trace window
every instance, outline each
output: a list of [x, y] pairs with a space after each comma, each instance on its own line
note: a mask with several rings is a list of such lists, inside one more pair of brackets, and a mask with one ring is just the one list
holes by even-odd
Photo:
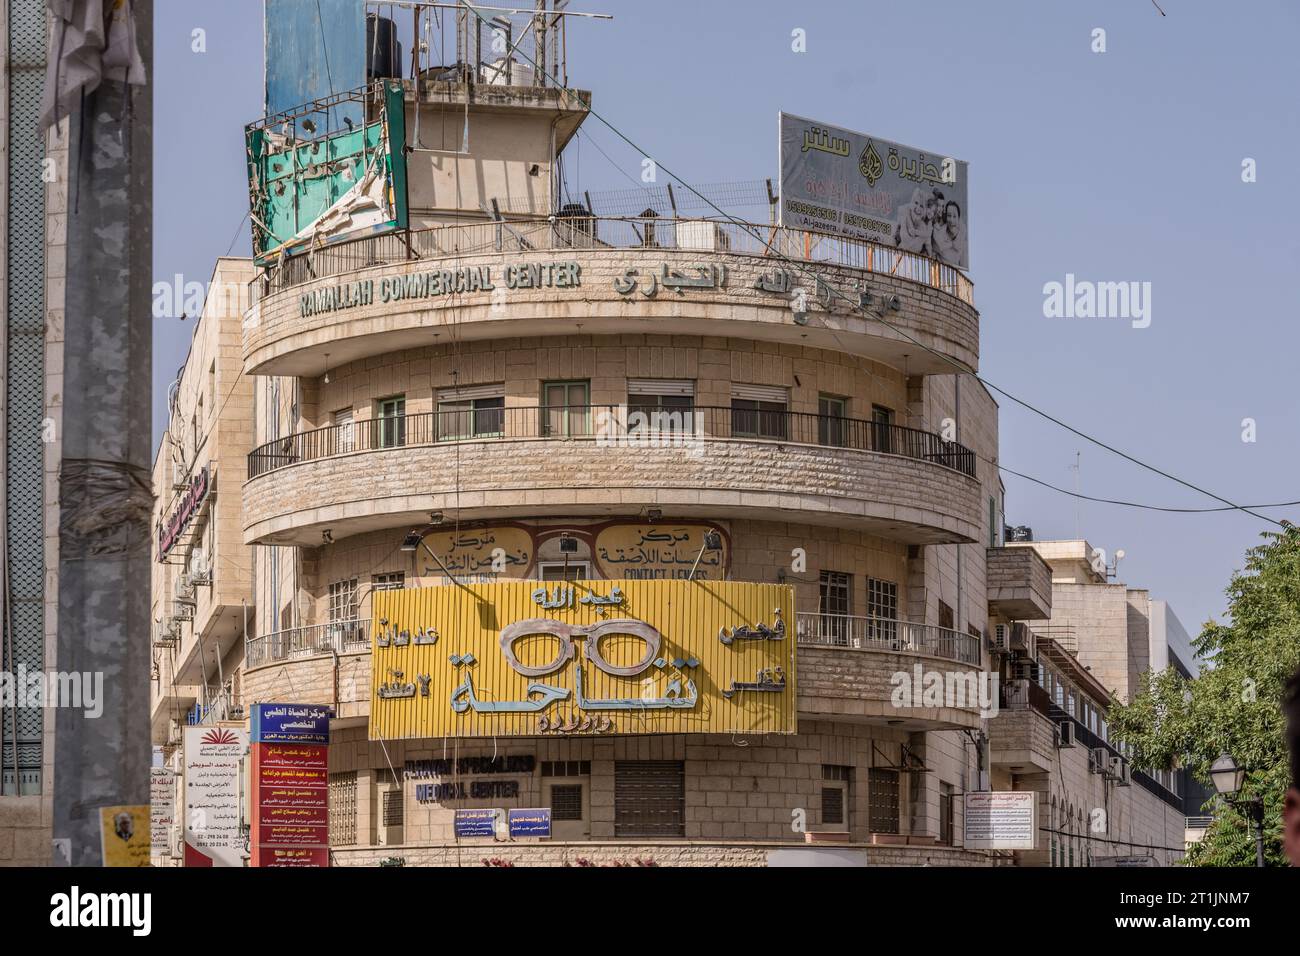
[[378, 447], [384, 448], [404, 445], [406, 438], [406, 418], [404, 395], [383, 400], [379, 404], [379, 436]]
[[889, 453], [893, 453], [895, 442], [894, 411], [888, 407], [872, 404], [872, 446], [874, 450]]
[[847, 417], [848, 399], [825, 395], [820, 395], [818, 402], [818, 443], [822, 445], [843, 446], [847, 445]]
[[589, 776], [591, 772], [591, 761], [543, 761], [541, 773], [543, 777], [558, 776], [562, 777]]
[[589, 382], [547, 382], [542, 385], [542, 436], [547, 437], [564, 437], [583, 436], [591, 433], [589, 409]]
[[349, 407], [334, 411], [331, 416], [331, 422], [334, 427], [333, 433], [334, 445], [336, 453], [346, 453], [355, 450], [355, 441], [353, 425], [354, 417], [354, 410]]
[[847, 807], [853, 768], [848, 766], [836, 765], [823, 765], [822, 771], [821, 810], [821, 824], [848, 827]]
[[382, 805], [382, 818], [384, 827], [395, 827], [402, 826], [404, 813], [403, 791], [399, 789], [384, 790]]
[[352, 846], [357, 844], [357, 773], [353, 771], [330, 774], [328, 778], [329, 788], [328, 796], [329, 840], [331, 846]]
[[553, 785], [550, 790], [551, 798], [551, 812], [553, 821], [559, 822], [568, 821], [579, 821], [583, 820], [582, 807], [582, 784], [573, 785]]
[[940, 599], [938, 607], [939, 627], [950, 630], [954, 629], [954, 613], [952, 608]]
[[953, 788], [951, 784], [941, 782], [939, 796], [939, 842], [944, 845], [953, 845]]
[[659, 433], [689, 434], [694, 430], [693, 418], [695, 382], [684, 380], [628, 379], [628, 430], [631, 435], [644, 429]]
[[736, 437], [779, 439], [788, 439], [788, 390], [772, 386], [734, 384], [732, 390], [732, 434]]
[[405, 576], [404, 572], [391, 572], [387, 573], [372, 575], [372, 591], [395, 590], [404, 588], [404, 582]]
[[590, 567], [587, 561], [570, 561], [566, 562], [543, 562], [539, 563], [540, 581], [574, 581], [591, 579]]
[[834, 644], [847, 645], [851, 636], [851, 610], [852, 576], [847, 573], [835, 571], [822, 571], [820, 575], [819, 588], [819, 620], [821, 628], [821, 637]]
[[615, 761], [615, 837], [685, 837], [685, 771], [683, 761]]
[[216, 364], [214, 360], [210, 366], [208, 377], [208, 403], [211, 408], [217, 408], [216, 397]]
[[333, 623], [355, 620], [358, 616], [357, 597], [358, 581], [356, 577], [332, 583], [328, 587], [328, 620]]
[[872, 578], [867, 578], [867, 614], [869, 619], [867, 623], [868, 637], [874, 642], [893, 645], [897, 638], [897, 585], [893, 582]]
[[899, 813], [900, 801], [899, 772], [894, 770], [871, 768], [868, 772], [868, 800], [869, 828], [871, 832], [897, 834], [899, 830]]
[[998, 547], [999, 543], [996, 500], [995, 497], [990, 496], [988, 500], [988, 509], [989, 547], [992, 548]]
[[438, 441], [482, 437], [501, 437], [504, 433], [505, 408], [504, 384], [462, 387], [440, 390], [437, 400], [436, 437]]

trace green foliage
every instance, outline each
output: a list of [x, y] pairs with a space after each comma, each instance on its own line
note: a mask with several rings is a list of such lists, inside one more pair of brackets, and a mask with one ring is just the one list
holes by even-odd
[[[1187, 681], [1172, 669], [1147, 675], [1146, 686], [1127, 707], [1113, 702], [1110, 717], [1111, 736], [1134, 747], [1134, 766], [1186, 766], [1209, 787], [1209, 765], [1226, 751], [1249, 771], [1242, 797], [1262, 796], [1265, 808], [1265, 855], [1269, 865], [1286, 865], [1281, 846], [1281, 812], [1289, 778], [1284, 719], [1280, 706], [1284, 684], [1300, 665], [1300, 529], [1289, 525], [1282, 533], [1264, 533], [1265, 543], [1247, 551], [1245, 571], [1235, 573], [1228, 587], [1230, 625], [1208, 622], [1194, 643], [1199, 656], [1210, 664], [1197, 679]], [[1216, 798], [1203, 809], [1215, 819], [1203, 842], [1189, 852], [1188, 864], [1216, 866], [1255, 865], [1254, 829], [1241, 813]]]

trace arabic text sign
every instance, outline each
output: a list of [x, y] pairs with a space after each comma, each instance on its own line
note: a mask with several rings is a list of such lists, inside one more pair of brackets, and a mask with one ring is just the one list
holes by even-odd
[[1030, 850], [1036, 847], [1036, 825], [1037, 793], [1028, 791], [999, 791], [995, 792], [970, 792], [965, 795], [964, 830], [964, 846], [971, 849]]
[[322, 705], [292, 704], [255, 704], [250, 717], [254, 798], [252, 830], [250, 837], [252, 866], [305, 866], [328, 865], [328, 750], [330, 709]]
[[649, 579], [684, 579], [689, 576], [697, 558], [699, 563], [695, 579], [721, 580], [725, 575], [729, 556], [729, 542], [726, 535], [720, 534], [723, 546], [721, 551], [701, 551], [705, 534], [715, 526], [708, 525], [664, 524], [660, 525], [614, 524], [602, 529], [597, 535], [593, 552], [601, 573], [608, 578]]
[[370, 732], [372, 739], [443, 737], [590, 735], [626, 733], [792, 733], [796, 730], [794, 608], [790, 586], [732, 582], [664, 580], [604, 580], [568, 582], [515, 581], [378, 592], [374, 597], [373, 674]]
[[535, 808], [513, 809], [508, 810], [508, 818], [509, 834], [512, 839], [520, 837], [547, 838], [551, 837], [551, 808]]
[[151, 845], [148, 808], [143, 806], [113, 806], [100, 808], [102, 867], [147, 867], [151, 865], [150, 859]]
[[969, 269], [967, 183], [967, 163], [793, 115], [780, 114], [780, 222], [785, 227], [822, 231], [877, 242], [907, 252], [923, 254], [962, 269]]
[[185, 728], [184, 741], [185, 778], [184, 788], [185, 866], [242, 866], [244, 843], [240, 826], [240, 764], [248, 748], [248, 733], [241, 729], [199, 726]]
[[455, 811], [454, 820], [455, 834], [457, 838], [478, 837], [494, 837], [496, 821], [503, 812], [499, 809], [460, 809]]
[[161, 855], [168, 855], [175, 810], [175, 774], [170, 768], [154, 767], [150, 771], [150, 820], [151, 842], [155, 852]]

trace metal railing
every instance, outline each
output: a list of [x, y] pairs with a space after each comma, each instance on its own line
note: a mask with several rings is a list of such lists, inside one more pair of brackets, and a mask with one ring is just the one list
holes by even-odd
[[978, 666], [981, 662], [980, 639], [968, 634], [937, 626], [890, 619], [800, 612], [797, 616], [797, 639], [800, 644], [861, 650], [880, 650], [924, 654]]
[[402, 262], [507, 252], [625, 249], [656, 249], [762, 257], [771, 260], [828, 264], [897, 277], [941, 290], [973, 306], [973, 283], [961, 270], [934, 259], [867, 240], [796, 229], [726, 220], [631, 217], [599, 217], [583, 214], [544, 218], [450, 224], [339, 242], [288, 258], [278, 267], [253, 280], [255, 293], [267, 296], [317, 279], [343, 275], [365, 268]]
[[470, 440], [585, 439], [632, 447], [689, 447], [695, 441], [748, 439], [816, 445], [889, 454], [930, 462], [975, 477], [975, 458], [971, 451], [930, 432], [877, 422], [808, 413], [714, 406], [667, 410], [613, 405], [583, 406], [496, 407], [496, 408], [417, 413], [357, 421], [291, 434], [258, 447], [248, 455], [248, 475], [251, 479], [288, 465], [351, 453]]
[[349, 620], [308, 625], [282, 630], [248, 640], [246, 644], [246, 667], [255, 667], [272, 662], [317, 656], [334, 652], [343, 653], [369, 650], [370, 644], [370, 618]]

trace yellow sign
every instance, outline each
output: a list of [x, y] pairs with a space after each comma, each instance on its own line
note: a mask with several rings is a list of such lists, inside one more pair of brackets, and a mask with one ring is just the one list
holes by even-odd
[[102, 865], [106, 867], [147, 867], [151, 865], [150, 858], [151, 841], [150, 810], [148, 805], [136, 806], [122, 806], [100, 807]]
[[374, 597], [373, 676], [370, 739], [505, 736], [549, 736], [680, 733], [794, 733], [796, 729], [794, 595], [791, 586], [715, 581], [605, 580], [568, 582], [511, 581], [377, 592]]
[[533, 546], [531, 537], [525, 529], [505, 526], [430, 533], [423, 540], [439, 556], [446, 568], [455, 575], [501, 574], [520, 577], [528, 572], [533, 563]]
[[687, 579], [698, 558], [694, 579], [722, 580], [728, 565], [729, 543], [726, 536], [720, 533], [722, 551], [703, 550], [704, 535], [715, 526], [686, 524], [614, 524], [601, 529], [596, 536], [594, 551], [598, 568], [607, 578], [650, 579]]

